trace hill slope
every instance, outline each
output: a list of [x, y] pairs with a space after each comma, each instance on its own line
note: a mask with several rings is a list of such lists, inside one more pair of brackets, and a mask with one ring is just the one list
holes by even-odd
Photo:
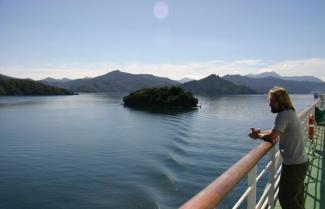
[[257, 93], [253, 90], [247, 87], [243, 86], [239, 86], [218, 76], [214, 74], [200, 80], [190, 81], [180, 85], [180, 87], [193, 93], [193, 94], [209, 96], [215, 96], [227, 94], [253, 94]]
[[41, 81], [44, 83], [49, 84], [54, 86], [66, 88], [78, 92], [128, 92], [143, 88], [156, 87], [166, 86], [170, 86], [178, 84], [178, 82], [167, 78], [154, 76], [149, 74], [135, 74], [127, 73], [117, 70], [111, 72], [104, 75], [93, 78], [84, 79], [80, 79], [64, 82], [55, 82]]
[[71, 91], [61, 88], [51, 86], [29, 79], [19, 79], [2, 75], [0, 73], [0, 96], [4, 96], [23, 95], [71, 95], [75, 94]]

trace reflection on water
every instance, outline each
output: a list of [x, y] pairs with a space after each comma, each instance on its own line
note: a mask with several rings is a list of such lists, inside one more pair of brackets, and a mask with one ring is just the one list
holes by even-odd
[[131, 107], [123, 106], [126, 108], [130, 110], [137, 111], [145, 112], [153, 114], [158, 114], [167, 116], [172, 115], [176, 115], [180, 114], [181, 115], [187, 113], [191, 113], [195, 111], [198, 111], [198, 108], [189, 108], [171, 107], [157, 107], [151, 106], [147, 107], [143, 106], [135, 106]]
[[[201, 108], [193, 110], [141, 109], [127, 108], [120, 104], [123, 94], [83, 94], [78, 96], [12, 97], [0, 97], [0, 209], [38, 208], [175, 208], [195, 194], [239, 159], [259, 142], [246, 138], [250, 127], [270, 128], [274, 117], [270, 112], [265, 95], [243, 96], [227, 96], [214, 99], [199, 97]], [[293, 100], [299, 112], [313, 101], [312, 95], [293, 95]], [[223, 206], [228, 209], [243, 188], [241, 184], [232, 195], [224, 201]]]

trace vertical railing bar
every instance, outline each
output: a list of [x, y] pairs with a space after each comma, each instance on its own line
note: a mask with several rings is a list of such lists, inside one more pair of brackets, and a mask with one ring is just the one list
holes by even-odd
[[255, 165], [248, 174], [248, 186], [251, 187], [251, 191], [247, 197], [247, 209], [255, 209], [256, 205], [256, 180], [257, 170], [257, 166]]
[[269, 182], [271, 185], [271, 187], [268, 194], [268, 203], [271, 208], [272, 209], [274, 209], [274, 190], [275, 182], [274, 178], [276, 173], [275, 164], [275, 147], [271, 147], [273, 148], [269, 151], [269, 159], [271, 163], [270, 167], [269, 168], [270, 173], [269, 174]]

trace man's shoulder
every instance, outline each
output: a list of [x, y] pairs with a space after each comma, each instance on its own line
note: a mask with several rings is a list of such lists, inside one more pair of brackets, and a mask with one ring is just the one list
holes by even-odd
[[284, 110], [278, 113], [277, 113], [276, 117], [279, 118], [289, 118], [296, 117], [296, 115], [295, 111], [294, 111], [290, 109], [288, 110]]
[[284, 110], [278, 113], [277, 116], [279, 118], [286, 119], [290, 119], [297, 118], [297, 116], [296, 112], [290, 109], [288, 110]]
[[278, 113], [278, 114], [283, 115], [294, 115], [297, 113], [291, 109], [286, 109], [288, 110], [284, 110]]

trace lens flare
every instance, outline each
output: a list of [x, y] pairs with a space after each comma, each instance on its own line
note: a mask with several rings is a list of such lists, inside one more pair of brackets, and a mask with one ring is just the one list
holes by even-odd
[[164, 1], [157, 1], [154, 6], [153, 12], [156, 18], [160, 19], [161, 20], [162, 20], [168, 17], [169, 13], [169, 9], [167, 3]]

